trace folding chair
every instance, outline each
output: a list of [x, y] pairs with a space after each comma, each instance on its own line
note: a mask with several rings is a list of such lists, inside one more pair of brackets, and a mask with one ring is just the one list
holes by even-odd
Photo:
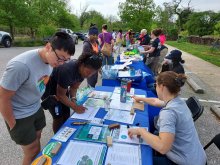
[[191, 97], [189, 97], [186, 101], [186, 103], [192, 114], [193, 120], [196, 121], [202, 114], [204, 110], [204, 108], [200, 103], [198, 99], [197, 99], [193, 96]]
[[216, 135], [204, 148], [205, 151], [213, 142], [216, 146], [217, 146], [220, 151], [220, 133]]

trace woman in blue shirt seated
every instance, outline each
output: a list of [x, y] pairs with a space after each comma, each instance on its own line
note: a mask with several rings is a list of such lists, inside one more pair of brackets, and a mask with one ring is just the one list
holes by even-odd
[[131, 128], [128, 133], [131, 138], [134, 135], [138, 135], [142, 138], [155, 150], [164, 156], [154, 156], [154, 164], [162, 164], [164, 165], [169, 164], [192, 165], [206, 165], [206, 155], [201, 144], [196, 130], [194, 124], [192, 116], [190, 111], [185, 102], [179, 96], [180, 89], [184, 84], [187, 78], [182, 74], [178, 74], [172, 71], [168, 71], [159, 74], [156, 81], [156, 90], [159, 98], [144, 98], [133, 96], [136, 101], [143, 101], [153, 106], [163, 107], [160, 111], [156, 126], [159, 132], [159, 135], [155, 135], [147, 131], [143, 128]]

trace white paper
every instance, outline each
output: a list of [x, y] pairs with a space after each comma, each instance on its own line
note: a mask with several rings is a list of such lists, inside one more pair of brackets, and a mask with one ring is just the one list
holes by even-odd
[[110, 98], [112, 94], [112, 92], [97, 91], [93, 91], [89, 93], [88, 96], [89, 97], [100, 99], [104, 99], [105, 100]]
[[63, 127], [51, 138], [62, 142], [66, 142], [70, 137], [76, 130], [75, 128], [65, 127]]
[[86, 107], [100, 107], [104, 108], [104, 104], [105, 104], [104, 100], [91, 98], [88, 98], [84, 104], [82, 104]]
[[90, 129], [88, 134], [92, 135], [92, 139], [96, 139], [96, 141], [99, 137], [102, 130], [102, 127], [92, 126]]
[[108, 150], [106, 158], [105, 165], [111, 164], [112, 165], [140, 165], [141, 163], [141, 155], [140, 146], [138, 145], [134, 145], [124, 144], [114, 143], [113, 146], [108, 148]]
[[98, 165], [103, 149], [105, 146], [102, 144], [84, 142], [76, 141], [70, 141], [66, 147], [66, 148], [59, 160], [58, 159], [57, 165], [70, 165], [85, 164], [85, 161], [82, 160], [87, 160], [86, 162], [90, 161], [89, 162], [94, 165]]
[[[119, 135], [118, 133], [115, 133], [119, 136], [118, 137], [114, 135], [113, 135], [114, 139], [112, 140], [119, 142], [128, 143], [137, 144], [141, 144], [148, 145], [142, 138], [138, 138], [137, 135], [134, 135], [131, 139], [128, 135], [128, 129], [126, 125], [120, 125]], [[139, 128], [137, 127], [130, 127], [133, 128]], [[146, 129], [147, 132], [148, 130], [148, 128], [144, 128]], [[114, 134], [114, 132], [112, 133]]]
[[133, 103], [134, 102], [130, 102], [128, 101], [125, 103], [120, 102], [120, 99], [115, 99], [111, 101], [110, 106], [111, 109], [117, 109], [129, 111], [131, 110]]
[[118, 73], [118, 77], [131, 77], [129, 69], [128, 71], [119, 71]]
[[125, 65], [121, 64], [122, 65], [114, 65], [110, 68], [112, 69], [115, 69], [120, 70], [124, 69]]
[[80, 114], [76, 113], [72, 113], [74, 114], [70, 117], [72, 118], [81, 119], [89, 120], [93, 120], [96, 114], [99, 110], [99, 107], [85, 107], [87, 108], [84, 113]]
[[104, 119], [109, 120], [120, 122], [129, 124], [133, 124], [134, 118], [135, 120], [136, 113], [133, 114], [135, 115], [131, 115], [129, 111], [125, 111], [116, 109], [110, 109], [106, 115], [105, 115]]
[[[111, 100], [120, 100], [120, 94], [116, 93], [113, 93], [111, 97]], [[127, 92], [126, 101], [126, 102], [130, 102], [132, 103], [135, 101], [131, 98], [130, 94], [129, 96]]]

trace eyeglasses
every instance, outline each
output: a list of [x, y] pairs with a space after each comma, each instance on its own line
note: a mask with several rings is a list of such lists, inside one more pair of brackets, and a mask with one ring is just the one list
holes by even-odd
[[51, 46], [53, 51], [54, 51], [55, 54], [57, 58], [57, 62], [67, 62], [71, 60], [69, 59], [63, 59], [59, 57], [55, 50], [53, 46]]

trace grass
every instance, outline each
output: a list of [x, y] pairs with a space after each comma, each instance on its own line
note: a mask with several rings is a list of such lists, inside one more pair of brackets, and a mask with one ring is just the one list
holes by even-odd
[[176, 48], [191, 54], [198, 57], [215, 65], [220, 67], [220, 49], [214, 48], [212, 46], [200, 45], [190, 43], [186, 42], [168, 41], [167, 40], [166, 44], [170, 45]]

